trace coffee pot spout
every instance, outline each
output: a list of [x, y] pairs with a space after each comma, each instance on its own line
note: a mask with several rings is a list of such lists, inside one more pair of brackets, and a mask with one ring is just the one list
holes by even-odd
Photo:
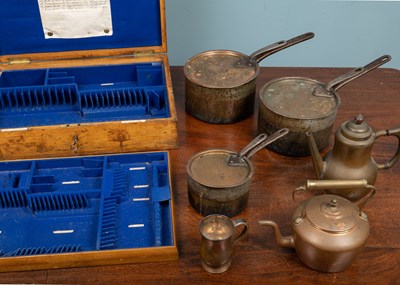
[[319, 179], [323, 177], [325, 169], [325, 163], [322, 158], [319, 152], [319, 150], [312, 134], [309, 130], [308, 132], [307, 130], [306, 135], [308, 142], [308, 146], [311, 154], [312, 160], [317, 177]]
[[293, 248], [295, 247], [294, 242], [293, 236], [284, 236], [282, 235], [278, 225], [275, 222], [267, 220], [262, 220], [257, 222], [261, 225], [265, 225], [273, 227], [276, 244], [280, 247]]

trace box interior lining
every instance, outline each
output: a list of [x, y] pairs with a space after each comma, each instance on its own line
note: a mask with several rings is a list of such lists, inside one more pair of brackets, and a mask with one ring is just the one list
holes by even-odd
[[102, 250], [165, 246], [174, 244], [172, 224], [171, 195], [168, 168], [168, 160], [165, 152], [156, 153], [90, 157], [8, 162], [0, 162], [0, 257], [4, 257]]
[[35, 126], [84, 123], [157, 118], [166, 118], [170, 116], [166, 86], [166, 80], [162, 63], [142, 63], [138, 64], [111, 65], [23, 70], [17, 70], [3, 71], [0, 75], [0, 128], [13, 128]]

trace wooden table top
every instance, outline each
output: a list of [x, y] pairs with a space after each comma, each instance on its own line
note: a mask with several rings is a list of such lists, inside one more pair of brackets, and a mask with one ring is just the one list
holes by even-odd
[[[168, 262], [46, 270], [0, 273], [0, 283], [63, 283], [73, 284], [92, 283], [117, 284], [250, 284], [280, 283], [319, 284], [324, 283], [397, 284], [400, 280], [400, 192], [397, 188], [400, 180], [400, 163], [388, 170], [379, 171], [376, 183], [377, 194], [365, 207], [371, 226], [371, 232], [364, 250], [351, 267], [341, 273], [321, 273], [304, 266], [293, 249], [283, 249], [276, 246], [271, 227], [259, 226], [257, 220], [268, 219], [276, 221], [284, 234], [290, 234], [290, 218], [296, 206], [291, 197], [292, 191], [299, 186], [303, 185], [307, 179], [315, 179], [315, 174], [310, 157], [297, 158], [282, 156], [266, 149], [259, 152], [252, 158], [255, 174], [251, 182], [249, 200], [246, 209], [235, 218], [245, 218], [249, 224], [249, 236], [235, 245], [235, 252], [231, 268], [223, 274], [209, 274], [201, 266], [198, 252], [200, 241], [198, 224], [202, 217], [189, 205], [185, 167], [188, 160], [193, 154], [207, 149], [220, 148], [238, 151], [256, 135], [258, 103], [257, 99], [253, 116], [241, 122], [227, 125], [216, 125], [205, 123], [194, 118], [184, 111], [184, 76], [182, 67], [171, 67], [171, 71], [178, 116], [179, 140], [179, 148], [170, 151], [172, 168], [172, 183], [174, 195], [177, 245], [179, 252], [179, 260]], [[342, 101], [334, 127], [334, 131], [343, 122], [361, 113], [372, 127], [376, 131], [400, 125], [400, 70], [379, 68], [351, 82], [338, 91]], [[257, 81], [258, 90], [266, 83], [274, 78], [290, 76], [300, 76], [315, 79], [325, 83], [350, 70], [342, 68], [277, 68], [262, 68]], [[393, 155], [397, 147], [397, 140], [392, 138], [382, 138], [376, 141], [373, 151], [373, 157], [379, 162], [386, 160]], [[332, 146], [333, 137], [332, 133], [329, 150]]]

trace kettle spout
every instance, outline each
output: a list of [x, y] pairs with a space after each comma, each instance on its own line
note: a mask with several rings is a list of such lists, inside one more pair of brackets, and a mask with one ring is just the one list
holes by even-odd
[[295, 248], [293, 236], [284, 236], [282, 235], [278, 225], [275, 222], [266, 220], [262, 220], [257, 222], [261, 225], [267, 225], [273, 227], [276, 244], [280, 247]]
[[325, 164], [319, 152], [319, 150], [317, 146], [313, 136], [311, 132], [307, 130], [306, 135], [308, 142], [309, 149], [311, 154], [312, 160], [316, 174], [316, 175], [318, 179], [322, 178], [325, 170]]

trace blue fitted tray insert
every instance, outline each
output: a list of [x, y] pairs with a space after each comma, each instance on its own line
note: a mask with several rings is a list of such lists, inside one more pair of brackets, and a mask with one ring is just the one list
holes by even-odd
[[168, 158], [165, 152], [144, 154], [134, 154], [73, 158], [7, 162], [0, 162], [0, 258], [5, 257], [90, 251], [164, 246], [170, 246], [174, 243], [172, 222], [171, 193], [168, 169]]
[[170, 116], [170, 111], [164, 71], [162, 63], [141, 63], [136, 64], [95, 66], [8, 71], [0, 72], [0, 128], [12, 128], [66, 124], [78, 124], [83, 123], [160, 118], [166, 118]]

